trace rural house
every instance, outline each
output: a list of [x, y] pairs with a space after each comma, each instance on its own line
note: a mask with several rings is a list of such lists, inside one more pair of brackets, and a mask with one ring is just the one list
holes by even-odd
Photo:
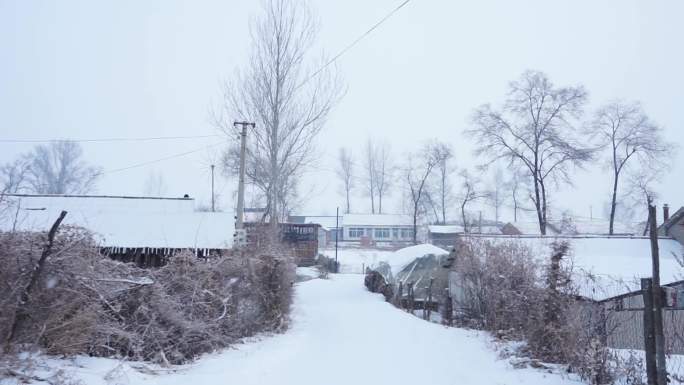
[[344, 214], [341, 223], [342, 240], [346, 242], [366, 244], [388, 244], [395, 243], [404, 244], [412, 241], [413, 237], [413, 226], [412, 217], [408, 215], [398, 214]]
[[671, 237], [684, 246], [684, 207], [682, 207], [671, 216], [669, 214], [669, 206], [665, 205], [663, 208], [663, 215], [664, 223], [659, 227], [658, 232], [659, 236], [664, 237]]
[[[651, 277], [651, 259], [650, 240], [646, 237], [620, 236], [509, 236], [473, 236], [493, 242], [518, 242], [530, 249], [539, 259], [541, 264], [550, 255], [551, 243], [559, 239], [566, 240], [570, 245], [570, 253], [564, 262], [572, 269], [573, 281], [577, 288], [578, 302], [578, 310], [586, 312], [586, 319], [600, 320], [607, 333], [607, 342], [610, 347], [617, 348], [643, 349], [643, 316], [641, 311], [634, 311], [643, 307], [640, 278]], [[680, 261], [684, 255], [684, 246], [672, 239], [659, 239], [661, 282], [663, 286], [669, 286], [673, 290], [684, 289], [682, 279], [684, 271]], [[684, 314], [671, 308], [664, 311], [665, 332], [668, 348], [680, 354], [684, 352], [684, 344], [681, 338], [684, 334]], [[458, 273], [451, 271], [449, 278], [449, 287], [454, 303], [454, 309], [457, 313], [462, 307], [464, 284]]]
[[231, 247], [234, 228], [234, 217], [232, 213], [222, 212], [200, 212], [195, 210], [195, 201], [191, 198], [163, 198], [97, 195], [33, 195], [18, 194], [5, 196], [9, 204], [8, 210], [0, 218], [0, 231], [47, 231], [63, 209], [68, 212], [63, 224], [86, 228], [94, 234], [102, 253], [114, 259], [135, 263], [141, 266], [160, 266], [170, 257], [183, 250], [190, 250], [199, 257], [204, 257], [221, 252]]

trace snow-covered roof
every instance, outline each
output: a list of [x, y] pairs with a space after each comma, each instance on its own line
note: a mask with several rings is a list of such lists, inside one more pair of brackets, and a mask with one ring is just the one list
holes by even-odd
[[428, 225], [428, 229], [430, 233], [439, 234], [459, 234], [464, 232], [463, 226], [459, 225]]
[[[464, 232], [463, 226], [459, 225], [429, 225], [428, 228], [429, 232], [435, 234], [463, 234]], [[475, 225], [469, 227], [469, 233], [488, 234], [502, 234], [500, 226], [492, 225], [483, 225], [481, 226]]]
[[[609, 233], [609, 220], [596, 218], [592, 219], [581, 219], [573, 218], [571, 223], [574, 230], [574, 234], [595, 235], [605, 235]], [[627, 234], [629, 235], [634, 234], [634, 229], [629, 225], [614, 221], [614, 234]], [[561, 221], [550, 221], [557, 229], [562, 229]]]
[[[335, 229], [337, 225], [338, 218], [334, 216], [307, 216], [303, 218], [303, 223], [308, 224], [319, 224], [323, 229], [328, 230]], [[340, 227], [342, 224], [342, 220], [343, 218], [340, 214], [339, 221]]]
[[[582, 237], [572, 238], [562, 238], [571, 244], [571, 256], [567, 261], [571, 262], [576, 282], [579, 286], [579, 295], [596, 300], [609, 298], [640, 289], [640, 278], [650, 277], [652, 269], [651, 261], [650, 240], [646, 238], [606, 237]], [[670, 239], [659, 239], [661, 284], [667, 284], [684, 279], [684, 269], [677, 260], [676, 255], [681, 259], [684, 254], [684, 248], [677, 241]], [[550, 254], [550, 246], [556, 239], [552, 237], [499, 237], [495, 238], [486, 238], [496, 240], [515, 239], [528, 246], [537, 257], [541, 259], [547, 258]]]
[[391, 267], [392, 272], [395, 276], [400, 271], [408, 264], [412, 262], [416, 259], [431, 254], [437, 256], [448, 255], [450, 252], [431, 244], [420, 244], [396, 250], [387, 262]]
[[42, 231], [47, 230], [58, 216], [61, 210], [69, 212], [62, 223], [84, 227], [96, 234], [101, 246], [122, 247], [212, 248], [226, 248], [231, 246], [234, 229], [234, 217], [232, 213], [222, 212], [196, 212], [193, 199], [175, 198], [116, 197], [108, 196], [73, 196], [44, 195], [40, 196], [9, 196], [12, 206], [12, 215], [6, 215], [0, 219], [0, 230], [7, 231], [11, 230]]
[[412, 226], [412, 216], [401, 214], [345, 214], [342, 218], [342, 226], [348, 227], [351, 226]]
[[[530, 221], [528, 222], [520, 221], [518, 222], [510, 222], [509, 224], [513, 226], [517, 229], [524, 235], [541, 235], [538, 221]], [[547, 226], [547, 235], [551, 235], [558, 234], [554, 226]]]

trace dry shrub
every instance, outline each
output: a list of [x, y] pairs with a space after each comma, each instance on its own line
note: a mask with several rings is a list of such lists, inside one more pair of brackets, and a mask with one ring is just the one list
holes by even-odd
[[294, 275], [294, 266], [289, 256], [275, 256], [248, 251], [239, 256], [224, 256], [200, 261], [189, 251], [172, 257], [167, 265], [155, 270], [144, 270], [129, 264], [113, 261], [100, 255], [90, 234], [79, 228], [62, 227], [56, 237], [53, 255], [48, 258], [43, 272], [27, 303], [20, 305], [20, 294], [28, 281], [32, 266], [40, 255], [46, 235], [42, 233], [0, 233], [0, 281], [5, 293], [0, 299], [0, 335], [7, 336], [16, 312], [22, 310], [27, 317], [23, 317], [10, 346], [18, 350], [37, 345], [52, 354], [87, 354], [99, 356], [113, 356], [175, 364], [186, 362], [203, 353], [226, 347], [240, 338], [260, 332], [283, 330], [287, 325]]
[[452, 268], [459, 274], [457, 293], [452, 293], [455, 299], [456, 320], [462, 324], [507, 335], [511, 338], [523, 338], [530, 322], [540, 317], [537, 305], [543, 297], [543, 290], [539, 287], [540, 275], [537, 267], [538, 263], [529, 250], [518, 243], [512, 242], [494, 243], [479, 239], [472, 239], [459, 243], [457, 257]]
[[457, 255], [453, 268], [459, 278], [452, 287], [456, 289], [452, 294], [455, 303], [456, 319], [462, 325], [490, 331], [498, 338], [525, 341], [524, 347], [520, 353], [545, 362], [568, 364], [569, 369], [577, 373], [583, 378], [597, 384], [610, 383], [618, 363], [607, 347], [601, 320], [592, 314], [591, 304], [579, 299], [577, 289], [573, 283], [568, 243], [553, 243], [548, 257], [541, 259], [519, 242], [511, 241], [494, 242], [480, 239], [467, 239], [458, 244]]

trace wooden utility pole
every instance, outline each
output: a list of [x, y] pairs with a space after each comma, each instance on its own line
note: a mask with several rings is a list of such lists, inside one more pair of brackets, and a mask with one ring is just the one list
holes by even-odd
[[648, 385], [657, 385], [657, 371], [656, 348], [653, 317], [654, 319], [653, 302], [653, 294], [652, 279], [648, 278], [641, 278], [641, 287], [643, 295], [644, 310], [643, 315], [645, 358]]
[[245, 122], [239, 122], [237, 121], [232, 124], [236, 127], [239, 125], [241, 126], [241, 143], [240, 154], [239, 175], [238, 192], [236, 213], [235, 234], [235, 240], [234, 244], [239, 247], [246, 245], [246, 236], [244, 228], [244, 196], [245, 174], [246, 143], [247, 127], [251, 126], [253, 130], [255, 127], [255, 123]]
[[214, 174], [215, 166], [213, 163], [211, 166], [211, 211], [214, 212], [215, 212], [215, 202], [214, 183]]
[[[339, 228], [339, 207], [337, 207], [336, 210], [336, 215], [335, 242], [335, 261], [337, 267], [338, 261], [338, 248]], [[365, 270], [363, 272], [365, 275]]]
[[651, 247], [652, 261], [652, 286], [653, 308], [653, 324], [655, 339], [655, 347], [657, 366], [657, 373], [658, 385], [667, 385], [667, 375], [662, 313], [663, 303], [663, 296], [660, 284], [659, 267], [659, 253], [657, 227], [657, 216], [656, 207], [649, 202], [649, 231]]

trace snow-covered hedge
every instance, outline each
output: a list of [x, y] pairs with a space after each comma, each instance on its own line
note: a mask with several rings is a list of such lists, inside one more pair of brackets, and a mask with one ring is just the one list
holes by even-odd
[[[27, 285], [46, 240], [46, 233], [0, 233], [0, 283], [3, 294], [0, 298], [0, 334], [7, 351], [18, 351], [38, 347], [51, 354], [111, 356], [176, 364], [189, 361], [201, 354], [228, 346], [241, 338], [263, 331], [277, 331], [286, 327], [294, 277], [294, 265], [287, 255], [255, 252], [200, 261], [190, 252], [174, 256], [166, 266], [153, 270], [140, 269], [131, 264], [117, 262], [100, 255], [89, 233], [79, 228], [62, 227], [58, 233], [51, 254], [26, 302], [21, 302], [21, 295]], [[13, 324], [17, 325], [15, 332], [9, 333]], [[11, 341], [4, 337], [12, 334]]]

